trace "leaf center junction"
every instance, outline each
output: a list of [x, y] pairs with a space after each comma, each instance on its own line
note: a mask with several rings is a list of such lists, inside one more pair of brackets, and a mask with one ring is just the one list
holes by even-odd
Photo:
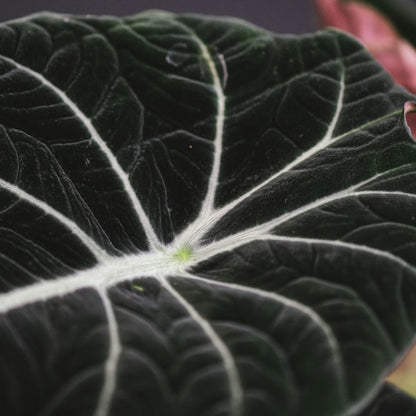
[[173, 257], [178, 261], [181, 263], [183, 263], [187, 262], [190, 258], [192, 254], [192, 250], [188, 245], [187, 247], [183, 247], [179, 249], [174, 253]]

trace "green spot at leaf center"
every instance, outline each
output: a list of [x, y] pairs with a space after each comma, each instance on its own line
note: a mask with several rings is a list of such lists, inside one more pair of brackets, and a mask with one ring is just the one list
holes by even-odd
[[180, 262], [184, 262], [188, 261], [192, 253], [192, 252], [191, 248], [187, 247], [184, 247], [180, 249], [174, 254], [174, 258]]

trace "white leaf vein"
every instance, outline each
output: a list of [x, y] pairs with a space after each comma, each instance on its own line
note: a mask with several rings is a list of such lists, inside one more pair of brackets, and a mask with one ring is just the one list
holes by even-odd
[[197, 323], [207, 336], [221, 357], [228, 379], [228, 383], [230, 391], [230, 416], [238, 416], [243, 414], [243, 393], [239, 374], [233, 357], [229, 349], [206, 319], [204, 319], [190, 303], [183, 298], [171, 285], [165, 277], [161, 281], [162, 286], [183, 306], [193, 320]]
[[342, 394], [345, 400], [347, 400], [347, 392], [345, 384], [345, 370], [342, 355], [338, 341], [331, 327], [311, 308], [294, 300], [275, 293], [256, 288], [233, 283], [229, 283], [205, 278], [198, 276], [194, 273], [185, 272], [178, 275], [188, 279], [198, 281], [212, 285], [235, 290], [248, 294], [250, 294], [271, 300], [279, 305], [283, 305], [291, 309], [295, 310], [302, 315], [307, 316], [313, 323], [323, 334], [334, 357], [334, 364], [336, 368], [336, 373], [339, 378], [339, 381]]
[[[326, 148], [333, 141], [333, 134], [340, 116], [344, 99], [345, 89], [345, 69], [342, 67], [339, 84], [339, 89], [338, 96], [333, 117], [323, 138], [308, 150], [304, 152], [296, 159], [292, 162], [288, 164], [282, 169], [231, 202], [222, 207], [215, 210], [213, 208], [213, 202], [208, 210], [204, 204], [197, 219], [177, 237], [178, 242], [184, 240], [194, 243], [215, 223], [238, 205], [249, 198], [253, 194], [309, 158], [313, 155]], [[215, 189], [217, 188], [221, 157], [221, 152], [216, 151], [216, 162], [214, 165], [213, 174], [211, 178], [213, 182], [208, 189], [207, 200], [209, 195], [215, 194]], [[224, 114], [219, 114], [217, 121], [221, 118], [222, 124], [220, 129], [217, 128], [217, 135], [223, 132]], [[218, 78], [218, 87], [216, 84], [216, 89], [222, 94], [221, 84], [219, 80], [218, 73], [215, 71], [214, 79]], [[218, 108], [221, 108], [222, 100], [223, 95], [218, 95]], [[218, 138], [218, 144], [222, 144], [222, 139]], [[210, 196], [209, 199], [213, 200], [214, 196]]]
[[211, 244], [201, 246], [201, 250], [205, 251], [208, 246], [210, 250], [213, 250], [213, 246], [218, 245], [223, 247], [227, 246], [229, 242], [238, 241], [252, 241], [263, 235], [267, 234], [280, 225], [308, 212], [341, 199], [363, 196], [390, 196], [400, 196], [415, 199], [416, 195], [410, 194], [410, 193], [390, 191], [357, 191], [357, 189], [362, 187], [378, 178], [383, 176], [385, 173], [381, 173], [361, 182], [356, 184], [345, 190], [340, 191], [307, 204], [287, 213], [282, 214], [274, 219], [253, 227], [237, 232], [232, 235], [219, 240]]
[[[194, 37], [198, 44], [202, 52], [202, 56], [209, 68], [213, 81], [214, 90], [217, 97], [217, 106], [216, 125], [214, 143], [214, 152], [213, 165], [208, 184], [208, 187], [205, 199], [202, 204], [200, 215], [201, 217], [209, 216], [212, 212], [214, 208], [216, 191], [217, 190], [220, 171], [222, 154], [225, 116], [225, 104], [226, 100], [222, 86], [221, 80], [214, 61], [206, 45], [195, 35]], [[221, 61], [225, 69], [225, 61], [223, 57]]]
[[110, 410], [110, 406], [116, 386], [117, 376], [117, 368], [122, 348], [120, 339], [118, 326], [113, 307], [105, 288], [101, 288], [98, 292], [102, 301], [104, 308], [108, 324], [109, 340], [109, 350], [105, 366], [104, 384], [101, 390], [94, 416], [107, 416]]
[[69, 107], [72, 112], [81, 122], [85, 127], [90, 135], [92, 140], [96, 143], [121, 182], [126, 193], [142, 225], [151, 249], [156, 249], [160, 248], [160, 242], [151, 224], [149, 219], [130, 182], [129, 177], [119, 164], [117, 159], [108, 146], [98, 133], [91, 121], [68, 96], [65, 92], [59, 89], [41, 74], [9, 58], [2, 55], [0, 58], [38, 80], [43, 85], [52, 91]]
[[22, 189], [0, 178], [0, 188], [4, 189], [18, 198], [27, 202], [43, 211], [47, 215], [52, 217], [67, 228], [70, 232], [78, 238], [82, 243], [95, 257], [98, 261], [104, 261], [109, 258], [109, 255], [90, 237], [74, 222], [46, 203], [33, 196]]

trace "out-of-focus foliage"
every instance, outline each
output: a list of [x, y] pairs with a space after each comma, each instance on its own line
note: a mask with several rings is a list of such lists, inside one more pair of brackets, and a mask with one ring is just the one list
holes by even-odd
[[416, 397], [416, 348], [414, 348], [406, 358], [403, 362], [401, 366], [389, 377], [389, 381], [400, 386], [404, 390]]
[[[403, 38], [393, 23], [386, 18], [386, 15], [381, 13], [372, 6], [364, 4], [358, 1], [326, 0], [316, 0], [317, 10], [318, 17], [322, 26], [332, 26], [347, 31], [360, 39], [371, 53], [393, 77], [395, 81], [402, 85], [410, 91], [416, 94], [416, 49], [407, 39]], [[416, 34], [416, 14], [415, 12], [414, 31]]]

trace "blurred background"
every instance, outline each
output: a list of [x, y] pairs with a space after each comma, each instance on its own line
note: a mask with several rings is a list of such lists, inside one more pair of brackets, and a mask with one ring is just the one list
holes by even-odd
[[[286, 33], [301, 33], [314, 31], [319, 27], [318, 20], [314, 11], [313, 0], [224, 0], [218, 2], [201, 0], [67, 0], [6, 0], [7, 6], [3, 3], [0, 9], [0, 21], [8, 20], [44, 10], [75, 14], [105, 14], [122, 16], [136, 13], [149, 9], [162, 9], [177, 12], [184, 12], [203, 13], [217, 15], [229, 15], [244, 19], [275, 32]], [[389, 379], [399, 385], [416, 397], [416, 348]], [[416, 4], [416, 0], [379, 0], [384, 4], [391, 2], [407, 2]]]
[[148, 9], [162, 9], [177, 12], [190, 12], [223, 15], [230, 15], [248, 20], [256, 24], [274, 31], [283, 32], [299, 33], [314, 30], [315, 24], [312, 11], [312, 0], [233, 0], [212, 1], [198, 0], [69, 0], [5, 0], [0, 9], [0, 20], [2, 21], [20, 17], [24, 15], [44, 10], [78, 14], [106, 14], [122, 16], [139, 12]]

